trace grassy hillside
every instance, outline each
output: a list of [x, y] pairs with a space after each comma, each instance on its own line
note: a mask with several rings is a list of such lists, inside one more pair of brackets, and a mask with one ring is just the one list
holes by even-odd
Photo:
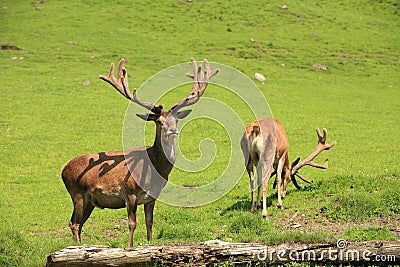
[[[61, 167], [70, 159], [78, 154], [122, 149], [122, 130], [128, 102], [98, 78], [98, 74], [107, 74], [110, 63], [126, 57], [131, 86], [138, 87], [154, 74], [170, 66], [189, 61], [193, 55], [199, 62], [203, 58], [233, 67], [250, 77], [256, 72], [264, 74], [268, 80], [263, 84], [254, 80], [267, 100], [274, 115], [285, 127], [290, 143], [289, 158], [306, 157], [316, 145], [315, 127], [328, 127], [330, 141], [337, 140], [338, 145], [319, 159], [329, 156], [331, 166], [325, 171], [305, 167], [302, 173], [316, 182], [298, 191], [290, 184], [283, 211], [276, 209], [276, 191], [269, 190], [269, 221], [262, 221], [261, 212], [251, 213], [248, 177], [244, 175], [235, 188], [218, 201], [201, 207], [188, 209], [157, 203], [155, 212], [154, 243], [198, 241], [216, 238], [228, 241], [311, 242], [344, 238], [350, 240], [381, 239], [399, 240], [400, 202], [400, 153], [398, 149], [400, 98], [398, 74], [400, 70], [399, 2], [394, 0], [322, 1], [235, 1], [115, 1], [111, 4], [102, 0], [78, 1], [17, 1], [5, 0], [0, 3], [0, 54], [2, 81], [0, 85], [0, 196], [0, 266], [38, 266], [44, 263], [48, 254], [73, 243], [68, 225], [73, 205], [60, 177]], [[126, 210], [95, 210], [86, 224], [83, 233], [84, 243], [123, 247], [127, 245]], [[192, 160], [201, 155], [197, 148], [202, 139], [211, 137], [222, 154], [231, 148], [218, 124], [206, 120], [187, 125], [182, 133], [180, 145]], [[217, 161], [203, 172], [189, 174], [175, 169], [169, 177], [172, 182], [187, 184], [216, 179], [224, 169], [224, 158], [216, 157]], [[205, 96], [226, 102], [239, 114], [246, 112], [239, 101], [226, 90], [210, 85]], [[140, 208], [135, 245], [146, 243], [143, 214]], [[169, 104], [182, 98], [191, 86], [172, 97]], [[316, 68], [315, 64], [326, 66], [326, 70]], [[243, 125], [251, 122], [244, 116]], [[284, 3], [289, 9], [277, 8]]]

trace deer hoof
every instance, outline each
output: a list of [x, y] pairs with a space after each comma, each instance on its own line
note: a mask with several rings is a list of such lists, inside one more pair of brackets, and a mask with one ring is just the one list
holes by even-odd
[[267, 212], [265, 211], [262, 212], [262, 217], [266, 220], [268, 220]]
[[251, 211], [254, 212], [255, 212], [259, 209], [260, 205], [258, 204], [255, 203], [257, 202], [253, 202], [251, 207]]

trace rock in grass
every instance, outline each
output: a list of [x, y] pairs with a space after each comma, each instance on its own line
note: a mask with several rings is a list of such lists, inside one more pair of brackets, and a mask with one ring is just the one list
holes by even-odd
[[278, 5], [277, 8], [284, 9], [288, 9], [288, 6], [284, 5]]
[[82, 82], [82, 85], [85, 86], [89, 86], [91, 84], [90, 80], [84, 80], [86, 81]]
[[291, 225], [291, 228], [296, 229], [302, 227], [302, 225], [298, 223], [295, 223]]
[[255, 73], [254, 78], [259, 81], [262, 82], [266, 81], [265, 75], [264, 77], [263, 75], [259, 73]]
[[313, 65], [315, 67], [322, 70], [328, 70], [328, 67], [323, 65], [319, 63], [317, 63]]

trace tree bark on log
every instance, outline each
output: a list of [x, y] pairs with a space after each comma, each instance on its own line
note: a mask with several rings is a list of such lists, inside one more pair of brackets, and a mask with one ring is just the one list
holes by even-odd
[[50, 267], [71, 266], [155, 266], [159, 265], [170, 266], [189, 265], [198, 266], [230, 262], [235, 264], [258, 263], [271, 265], [293, 262], [313, 262], [337, 264], [344, 263], [350, 263], [354, 265], [367, 265], [371, 264], [378, 265], [400, 264], [400, 241], [382, 241], [348, 242], [341, 240], [333, 244], [287, 244], [271, 246], [258, 243], [232, 243], [214, 240], [204, 242], [198, 243], [188, 243], [157, 245], [148, 245], [131, 249], [117, 248], [112, 248], [105, 246], [92, 246], [88, 245], [67, 247], [48, 256], [46, 266]]

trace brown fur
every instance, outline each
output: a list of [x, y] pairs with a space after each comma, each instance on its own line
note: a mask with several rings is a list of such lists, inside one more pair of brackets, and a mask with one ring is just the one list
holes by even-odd
[[188, 115], [190, 111], [185, 111], [181, 113], [164, 112], [156, 119], [156, 137], [153, 146], [133, 149], [129, 151], [109, 152], [81, 155], [69, 161], [62, 170], [62, 178], [74, 205], [74, 210], [70, 222], [70, 226], [75, 240], [79, 242], [83, 225], [89, 217], [95, 207], [115, 209], [127, 207], [128, 212], [129, 236], [129, 247], [133, 246], [133, 235], [136, 225], [136, 213], [137, 205], [144, 204], [148, 242], [152, 241], [152, 234], [153, 212], [155, 200], [168, 180], [168, 176], [173, 166], [175, 158], [169, 158], [163, 152], [170, 149], [175, 150], [175, 137], [177, 133], [176, 124], [178, 119]]
[[[252, 210], [255, 211], [260, 205], [260, 187], [262, 183], [263, 197], [263, 208], [262, 215], [267, 219], [266, 198], [269, 178], [276, 174], [276, 184], [278, 187], [278, 207], [282, 208], [282, 199], [286, 194], [286, 187], [291, 180], [297, 189], [302, 187], [297, 183], [295, 176], [308, 183], [313, 183], [305, 178], [298, 172], [303, 166], [310, 166], [322, 169], [328, 169], [328, 160], [326, 159], [324, 165], [313, 162], [313, 159], [319, 155], [322, 151], [327, 150], [336, 145], [336, 140], [330, 144], [326, 144], [327, 130], [323, 128], [323, 136], [318, 128], [316, 129], [318, 140], [317, 148], [304, 160], [300, 162], [300, 158], [298, 158], [292, 163], [289, 162], [288, 152], [289, 146], [288, 140], [285, 132], [282, 126], [277, 120], [270, 118], [263, 118], [250, 123], [246, 128], [241, 140], [241, 147], [244, 155], [246, 168], [250, 178]], [[253, 166], [256, 166], [257, 174], [257, 184], [254, 178]], [[254, 192], [257, 187], [258, 191], [257, 202], [254, 201]], [[261, 174], [264, 169], [264, 175]], [[274, 167], [275, 171], [271, 172]]]
[[[289, 143], [285, 132], [282, 126], [277, 120], [270, 118], [262, 118], [251, 123], [247, 126], [241, 140], [241, 145], [245, 160], [246, 168], [250, 178], [252, 210], [254, 211], [261, 205], [260, 200], [260, 187], [262, 183], [263, 191], [263, 216], [267, 217], [266, 204], [266, 196], [269, 178], [272, 176], [272, 168], [276, 169], [278, 190], [278, 206], [282, 207], [282, 202], [281, 198], [285, 196], [286, 188], [291, 179], [290, 171], [291, 165], [288, 158]], [[253, 166], [256, 166], [258, 182], [255, 181], [254, 176]], [[258, 192], [257, 203], [254, 199], [254, 192], [257, 187]], [[264, 176], [262, 176], [262, 169], [264, 169]]]
[[69, 161], [62, 170], [62, 178], [74, 205], [74, 210], [69, 225], [72, 231], [74, 239], [79, 242], [81, 241], [81, 229], [95, 207], [115, 209], [127, 207], [129, 232], [129, 247], [133, 247], [133, 236], [136, 226], [136, 212], [137, 206], [143, 203], [144, 207], [148, 241], [151, 242], [152, 238], [153, 213], [155, 201], [168, 180], [168, 176], [172, 169], [175, 162], [175, 139], [178, 134], [177, 121], [187, 116], [192, 110], [179, 111], [181, 108], [195, 104], [203, 94], [208, 84], [209, 79], [219, 73], [218, 69], [211, 71], [208, 61], [204, 60], [205, 72], [201, 68], [192, 57], [192, 63], [194, 74], [187, 75], [194, 80], [193, 86], [189, 94], [167, 111], [163, 111], [163, 105], [156, 105], [138, 98], [135, 89], [133, 93], [129, 90], [127, 72], [124, 66], [126, 59], [122, 58], [118, 64], [118, 77], [114, 77], [114, 64], [111, 63], [109, 76], [102, 75], [98, 77], [107, 82], [126, 98], [152, 112], [148, 114], [136, 114], [140, 119], [156, 122], [156, 134], [153, 146], [133, 149], [128, 151], [112, 152], [104, 152], [79, 156]]

